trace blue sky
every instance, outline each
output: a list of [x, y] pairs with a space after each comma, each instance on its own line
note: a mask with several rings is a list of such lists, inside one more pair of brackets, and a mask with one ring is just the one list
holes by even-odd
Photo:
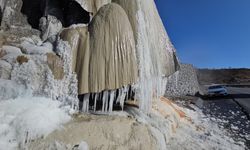
[[182, 62], [194, 64], [196, 67], [203, 68], [213, 68], [232, 67], [237, 68], [241, 67], [250, 68], [250, 0], [155, 0], [161, 17], [173, 44], [176, 48], [179, 57]]

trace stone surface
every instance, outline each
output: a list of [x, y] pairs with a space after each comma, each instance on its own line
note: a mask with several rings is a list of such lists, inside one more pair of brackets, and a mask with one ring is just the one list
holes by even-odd
[[165, 96], [179, 96], [194, 95], [198, 92], [200, 92], [200, 87], [198, 82], [196, 70], [192, 65], [186, 64], [181, 64], [180, 70], [168, 78], [167, 81]]
[[28, 57], [24, 56], [25, 55], [21, 55], [17, 57], [16, 60], [19, 64], [27, 63], [29, 61]]
[[0, 60], [5, 54], [6, 56], [6, 52], [1, 49], [0, 50]]
[[42, 32], [41, 33], [41, 37], [43, 41], [47, 40], [47, 39], [55, 37], [60, 31], [62, 28], [63, 27], [61, 22], [55, 17], [50, 15], [46, 16], [48, 17], [42, 17], [40, 20], [40, 25], [39, 25]]
[[[157, 143], [151, 132], [149, 127], [147, 125], [136, 122], [136, 120], [127, 117], [115, 116], [105, 116], [85, 115], [81, 115], [76, 118], [72, 121], [66, 124], [62, 130], [55, 131], [44, 139], [38, 140], [30, 144], [29, 149], [37, 150], [47, 148], [53, 145], [57, 141], [59, 146], [62, 143], [62, 146], [60, 146], [66, 150], [70, 150], [76, 145], [84, 141], [89, 145], [89, 149], [92, 150], [96, 149], [107, 150], [113, 149], [120, 150], [125, 150], [129, 149], [134, 150], [154, 150], [158, 149]], [[55, 149], [59, 148], [58, 145]]]
[[4, 56], [3, 55], [1, 59], [6, 61], [13, 65], [16, 61], [16, 58], [20, 55], [22, 55], [22, 53], [20, 49], [16, 47], [12, 46], [10, 46], [6, 45], [2, 47], [2, 53], [6, 54]]
[[62, 80], [64, 76], [64, 71], [62, 59], [60, 58], [56, 55], [52, 53], [47, 53], [47, 61], [48, 65], [51, 70], [53, 74], [55, 79], [58, 80]]

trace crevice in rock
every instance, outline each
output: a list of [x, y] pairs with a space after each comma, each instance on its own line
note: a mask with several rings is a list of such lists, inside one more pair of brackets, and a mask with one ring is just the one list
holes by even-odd
[[1, 7], [0, 10], [0, 27], [2, 22], [2, 17], [3, 13]]
[[28, 23], [33, 27], [31, 28], [39, 29], [39, 25], [40, 19], [41, 17], [50, 15], [54, 16], [59, 20], [60, 20], [64, 27], [68, 27], [73, 24], [84, 23], [86, 24], [90, 22], [90, 16], [89, 12], [88, 12], [82, 8], [80, 4], [73, 0], [23, 0], [23, 4], [22, 7], [21, 12], [27, 16]]

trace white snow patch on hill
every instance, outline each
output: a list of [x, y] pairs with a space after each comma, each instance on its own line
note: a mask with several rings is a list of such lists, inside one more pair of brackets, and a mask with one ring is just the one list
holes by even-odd
[[39, 138], [46, 136], [56, 129], [62, 128], [62, 125], [70, 120], [70, 116], [68, 114], [64, 109], [60, 108], [60, 102], [51, 100], [51, 99], [39, 97], [28, 97], [26, 98], [19, 98], [6, 101], [1, 101], [0, 104], [0, 149], [4, 148], [6, 150], [10, 150], [20, 148], [24, 148], [26, 143], [34, 139]]

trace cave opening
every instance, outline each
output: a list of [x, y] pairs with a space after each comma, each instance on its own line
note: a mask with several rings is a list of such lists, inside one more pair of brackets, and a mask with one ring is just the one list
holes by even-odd
[[68, 27], [73, 24], [83, 23], [86, 24], [90, 22], [90, 13], [83, 9], [80, 4], [73, 0], [23, 0], [23, 3], [21, 11], [23, 14], [27, 16], [28, 23], [33, 27], [31, 28], [39, 29], [39, 24], [40, 18], [46, 16], [50, 15], [54, 16], [59, 20], [60, 20], [62, 24], [64, 27]]

